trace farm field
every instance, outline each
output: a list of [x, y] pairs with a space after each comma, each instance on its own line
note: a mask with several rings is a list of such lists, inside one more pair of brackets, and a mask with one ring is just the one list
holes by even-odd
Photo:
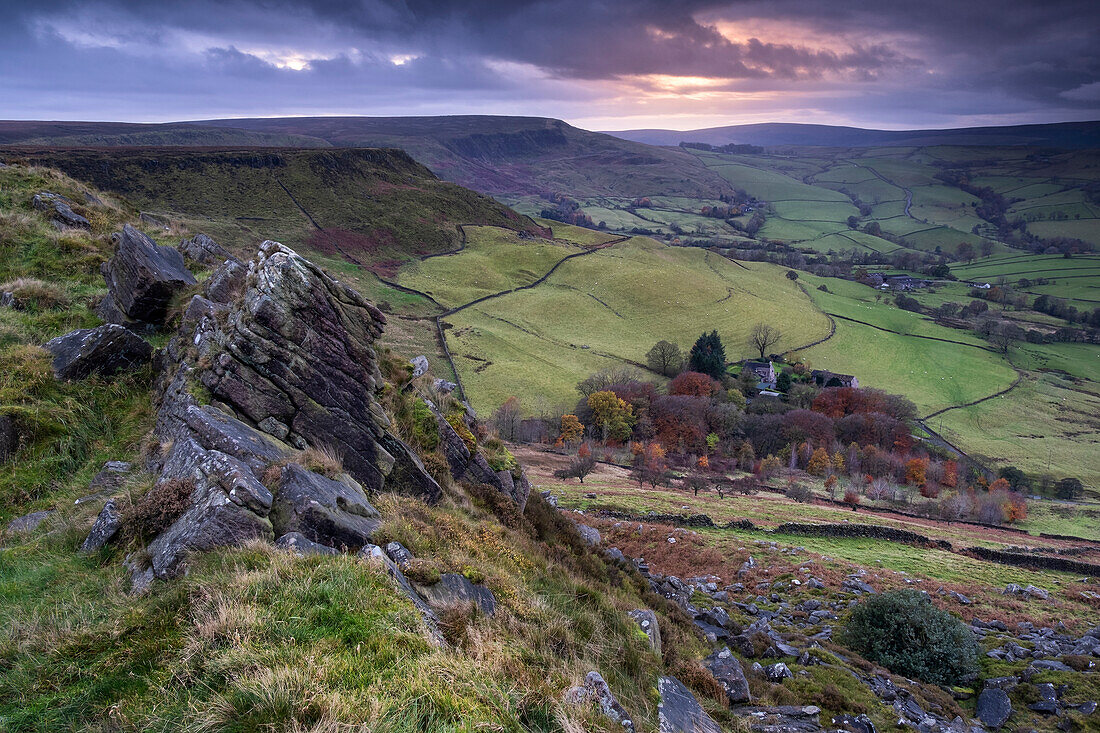
[[973, 406], [949, 411], [929, 421], [929, 425], [968, 453], [981, 458], [992, 466], [1014, 465], [1028, 473], [1038, 475], [1048, 473], [1074, 475], [1094, 490], [1100, 488], [1100, 382], [1066, 379], [1055, 373], [1042, 374], [1029, 372], [1019, 386], [1007, 394]]
[[647, 238], [636, 238], [563, 263], [546, 281], [538, 286], [492, 299], [446, 317], [448, 339], [469, 397], [478, 411], [491, 410], [509, 396], [516, 395], [529, 405], [539, 396], [553, 404], [575, 402], [575, 384], [593, 372], [611, 365], [644, 363], [645, 354], [657, 340], [667, 339], [687, 349], [704, 330], [718, 329], [731, 360], [750, 355], [746, 344], [748, 332], [756, 322], [772, 322], [787, 334], [777, 349], [793, 348], [828, 335], [828, 320], [814, 309], [809, 299], [784, 275], [785, 269], [764, 263], [740, 265], [700, 249], [668, 247]]
[[[906, 396], [916, 404], [921, 415], [975, 400], [1010, 386], [1016, 374], [1003, 357], [988, 350], [980, 339], [966, 332], [939, 326], [923, 317], [874, 300], [875, 291], [858, 283], [803, 274], [814, 303], [827, 312], [864, 322], [836, 319], [836, 332], [832, 338], [800, 353], [812, 367], [857, 375], [862, 386], [875, 387]], [[825, 293], [816, 288], [823, 283], [833, 292]], [[939, 338], [958, 343], [949, 343], [932, 339]]]
[[418, 261], [402, 269], [397, 280], [400, 285], [427, 293], [446, 308], [453, 308], [490, 294], [530, 284], [539, 278], [565, 257], [583, 250], [579, 247], [562, 242], [520, 236], [515, 231], [491, 227], [464, 227], [467, 242], [462, 250], [453, 254], [442, 255]]

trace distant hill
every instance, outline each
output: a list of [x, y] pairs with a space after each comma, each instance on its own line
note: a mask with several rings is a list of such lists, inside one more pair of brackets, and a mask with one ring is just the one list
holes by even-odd
[[1070, 149], [1100, 148], [1100, 122], [1071, 122], [1067, 123], [948, 129], [891, 131], [811, 124], [771, 123], [726, 126], [684, 131], [657, 129], [626, 130], [606, 133], [623, 139], [652, 145], [675, 146], [682, 142], [701, 142], [713, 145], [744, 144], [774, 147], [781, 146], [868, 147], [879, 146], [979, 145], [1000, 146], [1045, 146]]
[[21, 161], [56, 168], [78, 180], [125, 197], [146, 212], [151, 221], [180, 222], [195, 231], [205, 231], [233, 247], [248, 250], [264, 239], [276, 239], [295, 247], [303, 246], [365, 266], [392, 267], [410, 257], [454, 249], [460, 241], [459, 224], [488, 224], [539, 235], [544, 230], [491, 198], [439, 179], [403, 151], [390, 149], [296, 150], [278, 148], [222, 150], [171, 148], [63, 149], [0, 148], [0, 161]]
[[330, 143], [319, 138], [306, 135], [271, 134], [192, 123], [147, 124], [107, 122], [29, 121], [0, 121], [0, 145], [26, 145], [62, 147], [173, 146], [235, 147], [289, 147], [306, 148], [331, 147]]
[[0, 145], [100, 146], [283, 147], [383, 147], [404, 149], [440, 177], [486, 194], [509, 197], [549, 195], [636, 197], [658, 193], [694, 197], [714, 197], [730, 188], [726, 182], [690, 155], [583, 130], [556, 119], [528, 117], [478, 116], [442, 116], [434, 117], [332, 117], [235, 119], [149, 125], [87, 122], [0, 122]]

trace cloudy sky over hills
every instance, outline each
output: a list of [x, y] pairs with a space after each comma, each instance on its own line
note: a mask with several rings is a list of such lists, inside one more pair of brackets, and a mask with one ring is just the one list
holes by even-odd
[[591, 129], [650, 127], [685, 128], [764, 121], [814, 122], [897, 128], [1100, 119], [1100, 4], [1092, 0], [926, 0], [922, 2], [763, 0], [732, 2], [632, 0], [487, 0], [482, 2], [405, 0], [209, 0], [149, 2], [139, 0], [0, 2], [0, 118], [160, 121], [218, 117], [311, 114], [520, 114], [558, 117]]

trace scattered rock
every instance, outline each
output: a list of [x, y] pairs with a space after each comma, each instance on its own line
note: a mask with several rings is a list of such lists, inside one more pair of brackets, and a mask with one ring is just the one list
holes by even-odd
[[662, 646], [658, 620], [656, 615], [652, 610], [646, 609], [637, 609], [629, 612], [630, 617], [635, 621], [648, 638], [651, 646], [658, 656], [661, 656]]
[[111, 236], [117, 247], [114, 256], [101, 266], [101, 270], [109, 291], [96, 312], [104, 321], [125, 325], [144, 324], [158, 326], [163, 323], [169, 303], [176, 293], [196, 284], [196, 279], [185, 267], [183, 257], [176, 249], [156, 245], [147, 235], [127, 224], [122, 231]]
[[845, 730], [853, 731], [856, 733], [877, 733], [875, 726], [868, 716], [864, 713], [857, 716], [846, 714], [840, 715], [832, 719], [833, 725], [843, 726]]
[[627, 731], [633, 733], [635, 729], [633, 722], [626, 711], [617, 700], [604, 679], [597, 671], [591, 671], [586, 675], [584, 687], [580, 688], [584, 695], [573, 693], [572, 697], [576, 700], [582, 701], [589, 695], [595, 699], [604, 715]]
[[430, 586], [417, 586], [429, 603], [436, 607], [445, 607], [463, 603], [473, 603], [486, 615], [491, 617], [495, 615], [496, 603], [495, 595], [487, 588], [473, 583], [462, 575], [454, 573], [446, 573], [441, 575], [438, 582]]
[[400, 568], [405, 569], [408, 564], [415, 558], [411, 551], [398, 542], [394, 541], [387, 544], [385, 548], [386, 555]]
[[370, 543], [373, 534], [381, 524], [380, 514], [369, 502], [362, 488], [350, 480], [337, 481], [307, 470], [298, 464], [291, 463], [283, 468], [269, 516], [276, 535], [299, 532], [314, 542], [340, 547], [356, 549]]
[[122, 524], [121, 514], [114, 499], [110, 499], [106, 503], [97, 518], [89, 534], [80, 547], [81, 552], [89, 553], [97, 551], [103, 547], [114, 538]]
[[32, 204], [35, 209], [51, 214], [52, 221], [57, 225], [76, 228], [89, 229], [91, 225], [88, 219], [76, 213], [72, 209], [74, 202], [59, 194], [44, 191], [37, 194], [32, 198]]
[[658, 688], [661, 700], [658, 706], [659, 733], [721, 733], [721, 728], [703, 709], [690, 690], [674, 677], [659, 677]]
[[152, 355], [152, 347], [143, 339], [127, 329], [115, 324], [108, 324], [95, 328], [77, 330], [51, 340], [43, 347], [53, 355], [53, 371], [58, 379], [67, 381], [84, 379], [95, 373], [108, 376], [123, 370], [135, 369], [148, 362]]
[[598, 546], [601, 542], [601, 536], [598, 530], [594, 528], [579, 522], [574, 522], [575, 526], [583, 541], [590, 546]]
[[731, 703], [745, 703], [751, 700], [748, 681], [740, 661], [733, 654], [728, 647], [724, 648], [706, 658], [704, 664], [725, 691]]
[[177, 248], [181, 254], [200, 264], [207, 266], [219, 265], [227, 261], [236, 261], [239, 265], [239, 260], [230, 252], [206, 234], [201, 233], [190, 239], [181, 241]]
[[299, 532], [290, 532], [278, 538], [275, 543], [277, 547], [294, 553], [300, 556], [316, 555], [333, 556], [339, 554], [336, 549], [310, 540], [304, 535]]
[[976, 716], [986, 725], [997, 729], [1006, 722], [1013, 712], [1012, 706], [1008, 694], [1002, 689], [988, 687], [978, 696]]
[[7, 534], [26, 533], [34, 531], [49, 517], [54, 514], [54, 510], [41, 510], [22, 516], [11, 521], [6, 528]]
[[438, 378], [433, 381], [433, 386], [436, 391], [444, 394], [448, 394], [455, 391], [458, 386], [457, 384], [443, 379]]
[[412, 379], [415, 379], [420, 377], [427, 373], [430, 367], [428, 360], [424, 355], [418, 355], [411, 360], [410, 363], [413, 368]]
[[413, 603], [424, 620], [429, 632], [429, 637], [436, 646], [442, 647], [446, 645], [445, 640], [438, 628], [439, 620], [435, 613], [420, 594], [415, 589], [395, 563], [386, 554], [381, 547], [371, 544], [363, 547], [357, 555], [362, 558], [382, 565], [398, 589], [402, 591]]
[[789, 668], [784, 663], [780, 662], [775, 664], [767, 666], [764, 670], [765, 674], [770, 681], [774, 683], [781, 683], [783, 679], [792, 678], [793, 674]]

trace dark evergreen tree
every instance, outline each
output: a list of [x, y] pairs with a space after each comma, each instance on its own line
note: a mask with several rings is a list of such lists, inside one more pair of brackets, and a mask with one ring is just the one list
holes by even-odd
[[721, 382], [726, 373], [726, 359], [723, 345], [717, 331], [713, 331], [709, 334], [705, 333], [699, 337], [690, 351], [689, 360], [689, 370], [705, 374]]

